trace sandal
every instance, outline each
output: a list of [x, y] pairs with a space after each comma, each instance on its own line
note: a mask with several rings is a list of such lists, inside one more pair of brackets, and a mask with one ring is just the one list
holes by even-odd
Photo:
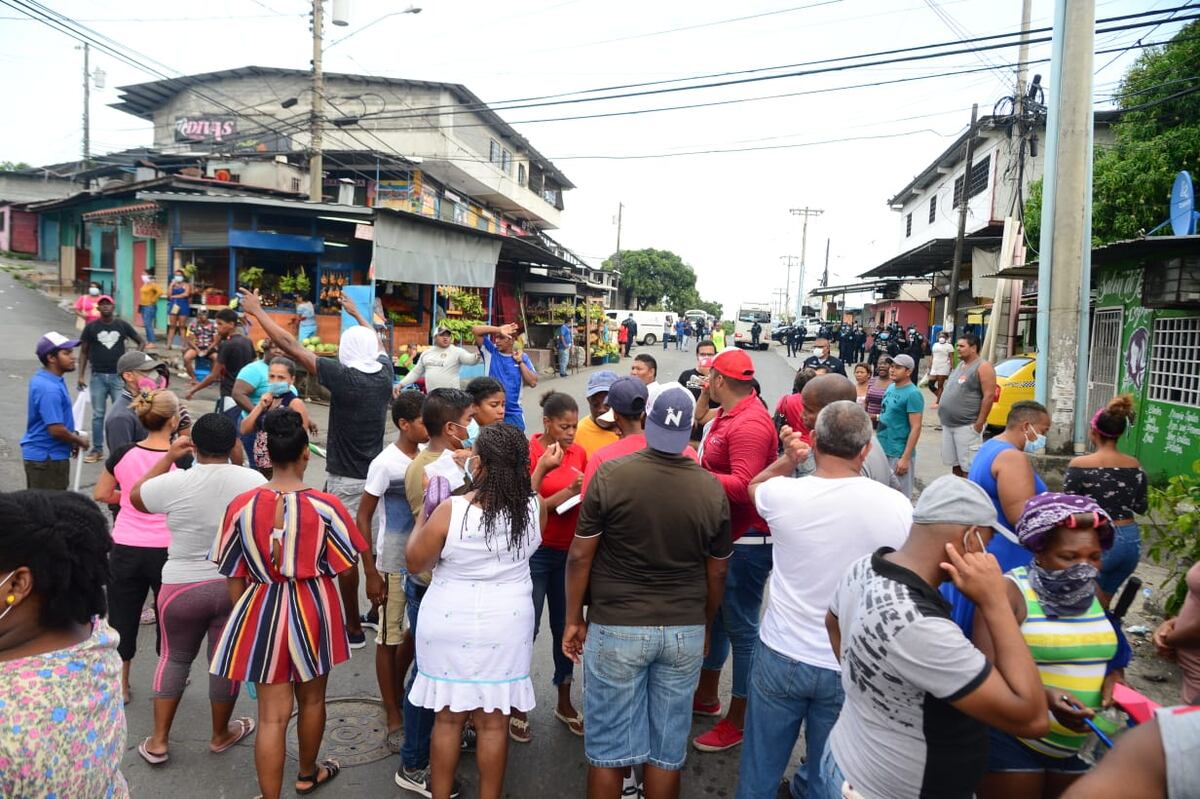
[[[328, 759], [318, 764], [317, 771], [310, 775], [297, 775], [296, 782], [306, 783], [311, 783], [311, 786], [303, 789], [296, 789], [296, 793], [300, 795], [305, 795], [310, 794], [334, 780], [340, 772], [340, 764], [336, 761]], [[318, 779], [322, 767], [326, 770], [327, 777], [322, 780]]]
[[574, 717], [567, 716], [556, 709], [555, 712], [555, 718], [564, 723], [573, 734], [580, 737], [584, 737], [583, 717], [576, 709]]
[[256, 724], [253, 718], [247, 717], [243, 717], [233, 720], [232, 724], [237, 724], [239, 729], [238, 733], [234, 738], [223, 745], [215, 748], [210, 745], [210, 751], [215, 754], [223, 753], [240, 742], [255, 731]]
[[140, 756], [148, 763], [153, 766], [163, 765], [169, 761], [169, 752], [157, 753], [150, 752], [147, 746], [151, 738], [148, 737], [138, 744], [137, 750]]
[[528, 719], [521, 719], [515, 716], [510, 716], [509, 725], [509, 735], [512, 740], [519, 743], [531, 743], [532, 736]]

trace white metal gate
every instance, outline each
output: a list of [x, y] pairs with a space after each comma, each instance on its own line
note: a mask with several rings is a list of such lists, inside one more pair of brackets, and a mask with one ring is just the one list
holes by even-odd
[[1087, 404], [1089, 420], [1099, 408], [1104, 407], [1116, 395], [1121, 359], [1122, 308], [1098, 309], [1093, 317]]

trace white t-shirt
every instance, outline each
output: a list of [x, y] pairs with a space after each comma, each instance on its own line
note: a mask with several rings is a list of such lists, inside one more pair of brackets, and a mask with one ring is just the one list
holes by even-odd
[[142, 501], [148, 512], [166, 514], [170, 537], [167, 561], [162, 570], [162, 583], [181, 584], [224, 579], [214, 562], [209, 560], [209, 551], [218, 536], [227, 506], [239, 495], [265, 484], [268, 480], [255, 470], [230, 464], [196, 464], [189, 469], [173, 471], [146, 481], [141, 488]]
[[[389, 444], [370, 463], [364, 486], [364, 491], [380, 499], [376, 512], [378, 523], [374, 550], [380, 562], [378, 568], [389, 573], [403, 573], [399, 567], [405, 557], [402, 545], [397, 552], [392, 552], [393, 547], [385, 548], [385, 538], [388, 532], [388, 509], [392, 508], [393, 516], [403, 517], [393, 520], [393, 526], [407, 526], [408, 530], [402, 533], [405, 539], [411, 530], [412, 517], [405, 489], [405, 476], [412, 459], [393, 444]], [[390, 568], [383, 566], [386, 559]], [[394, 534], [401, 530], [392, 530]], [[396, 561], [394, 555], [401, 560]]]
[[409, 385], [424, 376], [426, 392], [439, 388], [460, 389], [460, 366], [471, 365], [482, 362], [482, 354], [472, 353], [454, 344], [444, 348], [432, 347], [421, 353], [416, 367], [409, 372], [401, 381], [401, 385]]
[[953, 346], [947, 342], [945, 343], [938, 341], [931, 346], [932, 359], [930, 370], [930, 374], [939, 375], [949, 375], [951, 370], [951, 354], [954, 350]]
[[825, 616], [842, 575], [851, 564], [881, 547], [899, 547], [908, 536], [912, 522], [912, 505], [903, 495], [865, 476], [833, 479], [810, 475], [802, 478], [776, 477], [759, 486], [755, 495], [756, 509], [768, 524], [774, 546], [768, 605], [760, 627], [760, 638], [765, 645], [787, 657], [820, 668], [839, 670], [825, 627]]

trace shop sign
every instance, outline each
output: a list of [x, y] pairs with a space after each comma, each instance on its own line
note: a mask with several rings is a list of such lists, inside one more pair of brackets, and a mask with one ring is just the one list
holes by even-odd
[[364, 224], [358, 223], [355, 228], [355, 239], [374, 241], [374, 226], [369, 224]]
[[235, 136], [237, 132], [237, 123], [236, 118], [232, 116], [210, 115], [178, 116], [175, 121], [175, 141], [182, 142], [222, 142]]
[[162, 234], [161, 226], [157, 217], [134, 217], [132, 220], [132, 230], [133, 236], [143, 238], [159, 238]]

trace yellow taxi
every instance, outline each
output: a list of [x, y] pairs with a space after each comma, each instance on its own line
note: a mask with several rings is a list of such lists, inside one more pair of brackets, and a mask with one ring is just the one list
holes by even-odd
[[1012, 407], [1016, 402], [1035, 399], [1035, 383], [1036, 353], [1018, 354], [995, 365], [996, 379], [995, 399], [987, 419], [987, 427], [995, 433], [1003, 430]]

